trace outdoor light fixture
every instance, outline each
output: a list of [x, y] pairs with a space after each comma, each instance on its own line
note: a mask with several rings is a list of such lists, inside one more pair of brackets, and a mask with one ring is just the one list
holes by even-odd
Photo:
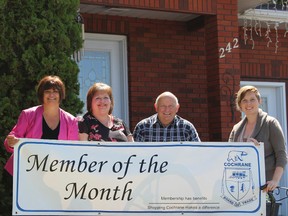
[[[84, 20], [80, 13], [80, 9], [78, 9], [77, 12], [76, 17], [75, 19], [78, 24], [81, 24], [82, 28], [82, 32], [81, 37], [84, 42], [84, 35], [85, 31], [84, 26]], [[82, 56], [83, 56], [83, 52], [84, 52], [83, 48], [79, 50], [74, 52], [73, 55], [72, 59], [73, 58], [76, 62], [79, 62], [80, 61]]]

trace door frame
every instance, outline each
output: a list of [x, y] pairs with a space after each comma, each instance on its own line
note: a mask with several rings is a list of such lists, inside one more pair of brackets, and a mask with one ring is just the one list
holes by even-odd
[[[119, 116], [118, 114], [115, 116], [122, 119], [127, 125], [129, 128], [129, 100], [128, 83], [128, 79], [127, 46], [127, 37], [122, 35], [98, 34], [100, 33], [85, 33], [85, 40], [105, 41], [110, 42], [108, 41], [118, 42], [119, 46], [119, 59], [120, 65], [117, 65], [118, 70], [113, 69], [112, 64], [112, 58], [111, 61], [111, 73], [110, 77], [111, 85], [113, 91], [114, 101], [114, 108], [119, 109], [121, 113]], [[115, 92], [120, 91], [120, 98], [115, 97]], [[85, 52], [85, 49], [89, 50], [89, 47], [85, 47], [85, 41], [84, 43], [83, 52]]]

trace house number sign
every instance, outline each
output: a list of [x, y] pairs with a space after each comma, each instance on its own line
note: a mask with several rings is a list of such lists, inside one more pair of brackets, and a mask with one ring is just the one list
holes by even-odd
[[232, 42], [228, 42], [225, 48], [223, 48], [223, 47], [219, 49], [220, 56], [218, 57], [221, 58], [225, 58], [227, 52], [228, 53], [232, 52], [232, 50], [239, 47], [239, 45], [238, 38], [234, 38]]

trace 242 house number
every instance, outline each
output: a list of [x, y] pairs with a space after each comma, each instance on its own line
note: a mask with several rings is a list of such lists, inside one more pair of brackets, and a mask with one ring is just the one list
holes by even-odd
[[220, 48], [219, 50], [220, 54], [219, 58], [223, 58], [225, 57], [225, 53], [229, 53], [233, 51], [231, 50], [239, 47], [238, 40], [238, 38], [234, 38], [232, 44], [230, 41], [226, 46], [226, 48]]

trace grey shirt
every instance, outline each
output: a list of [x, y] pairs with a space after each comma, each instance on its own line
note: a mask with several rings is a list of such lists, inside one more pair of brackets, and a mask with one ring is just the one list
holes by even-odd
[[[253, 132], [251, 137], [255, 139], [259, 142], [263, 142], [264, 144], [265, 164], [266, 180], [272, 180], [274, 172], [276, 167], [281, 167], [284, 169], [287, 162], [287, 152], [283, 132], [278, 120], [259, 109], [258, 114], [257, 121]], [[229, 137], [229, 142], [237, 142], [242, 131], [247, 122], [247, 118], [245, 117], [233, 127]]]

